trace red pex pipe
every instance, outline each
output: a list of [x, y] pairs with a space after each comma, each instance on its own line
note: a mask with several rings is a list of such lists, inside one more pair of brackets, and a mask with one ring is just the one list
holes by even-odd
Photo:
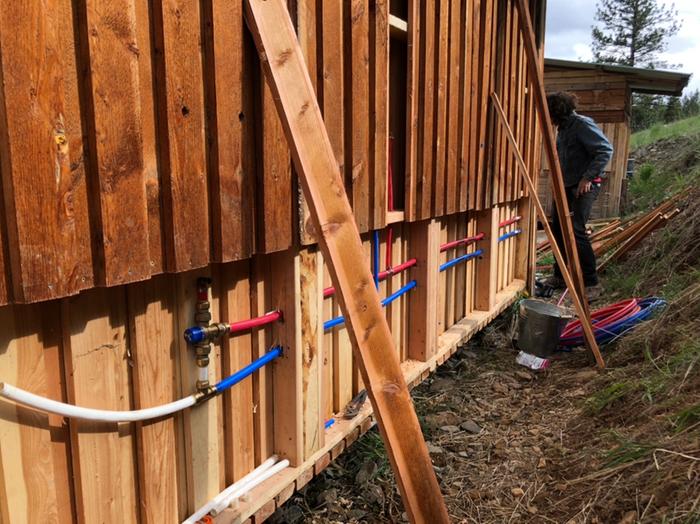
[[234, 333], [258, 327], [275, 322], [282, 319], [282, 311], [277, 310], [266, 313], [266, 314], [262, 316], [246, 320], [230, 323], [229, 326], [230, 333]]
[[499, 228], [502, 228], [520, 221], [523, 218], [520, 216], [516, 216], [512, 218], [499, 223]]
[[485, 237], [485, 233], [480, 233], [472, 237], [468, 237], [461, 239], [445, 243], [440, 246], [440, 251], [443, 252], [448, 250], [459, 246], [465, 244], [469, 244], [481, 240]]
[[[396, 266], [389, 268], [386, 270], [379, 273], [379, 280], [382, 281], [392, 275], [400, 273], [411, 267], [415, 266], [417, 263], [417, 259], [413, 258]], [[326, 287], [323, 292], [323, 297], [327, 298], [331, 296], [335, 293], [335, 287]]]
[[[591, 314], [591, 321], [595, 330], [603, 329], [612, 324], [622, 319], [638, 313], [641, 309], [637, 299], [633, 298], [600, 309], [595, 311]], [[567, 324], [561, 335], [562, 339], [573, 337], [582, 333], [581, 324], [579, 320], [573, 320]]]

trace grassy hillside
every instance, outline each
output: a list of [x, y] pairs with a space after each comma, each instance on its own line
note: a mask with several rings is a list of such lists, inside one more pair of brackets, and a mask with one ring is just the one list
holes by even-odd
[[635, 159], [636, 168], [634, 177], [629, 181], [627, 200], [625, 208], [628, 214], [648, 209], [673, 193], [685, 190], [698, 184], [700, 177], [700, 117], [694, 117], [666, 125], [658, 125], [650, 129], [632, 135], [632, 154]]
[[700, 135], [700, 116], [694, 117], [674, 122], [670, 124], [657, 124], [649, 129], [632, 134], [631, 143], [632, 150], [645, 146], [662, 139], [683, 136]]

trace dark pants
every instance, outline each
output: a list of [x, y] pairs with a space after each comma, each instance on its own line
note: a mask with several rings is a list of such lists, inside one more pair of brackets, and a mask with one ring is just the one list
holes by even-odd
[[[582, 272], [585, 286], [592, 286], [598, 284], [598, 279], [596, 269], [596, 259], [586, 229], [586, 224], [589, 220], [593, 204], [598, 196], [600, 190], [599, 186], [594, 185], [591, 191], [576, 198], [576, 192], [577, 186], [566, 187], [567, 200], [572, 217], [572, 223]], [[563, 240], [562, 231], [555, 205], [552, 214], [552, 230], [555, 238], [565, 260], [566, 256]], [[561, 271], [555, 262], [554, 267], [554, 275], [561, 278]]]

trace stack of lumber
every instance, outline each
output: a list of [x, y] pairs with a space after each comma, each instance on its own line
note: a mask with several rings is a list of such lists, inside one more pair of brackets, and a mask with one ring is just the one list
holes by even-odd
[[[681, 195], [676, 194], [666, 199], [646, 214], [636, 215], [624, 219], [616, 218], [605, 221], [595, 221], [588, 225], [595, 230], [590, 236], [591, 241], [596, 257], [602, 257], [610, 253], [597, 269], [602, 270], [610, 263], [620, 259], [627, 254], [645, 238], [654, 231], [663, 226], [681, 211], [676, 205]], [[539, 258], [549, 255], [552, 251], [548, 240], [537, 245], [537, 254]], [[550, 265], [537, 265], [539, 270], [550, 269]]]

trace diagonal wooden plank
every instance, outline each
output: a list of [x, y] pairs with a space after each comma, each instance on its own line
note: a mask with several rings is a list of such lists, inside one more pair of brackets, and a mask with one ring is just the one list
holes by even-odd
[[246, 18], [254, 38], [281, 117], [316, 229], [320, 234], [319, 243], [329, 267], [333, 284], [340, 292], [339, 297], [354, 350], [360, 364], [362, 377], [376, 414], [409, 516], [413, 522], [449, 522], [446, 509], [402, 372], [389, 328], [379, 302], [368, 264], [358, 263], [362, 256], [362, 245], [334, 155], [292, 25], [283, 0], [249, 0], [246, 4]]
[[534, 99], [541, 130], [543, 135], [544, 148], [551, 174], [552, 185], [557, 212], [560, 219], [564, 242], [565, 252], [569, 261], [574, 285], [577, 290], [587, 317], [588, 317], [588, 306], [578, 254], [569, 212], [561, 168], [556, 150], [555, 140], [551, 121], [546, 101], [543, 73], [540, 69], [534, 30], [526, 0], [515, 0], [518, 11], [518, 18], [525, 48], [527, 67], [534, 93]]
[[600, 369], [606, 366], [597, 344], [590, 319], [578, 292], [574, 285], [573, 277], [564, 261], [558, 246], [555, 240], [545, 212], [539, 199], [536, 189], [520, 151], [503, 109], [497, 96], [493, 93], [491, 97], [495, 111], [506, 133], [506, 137], [511, 146], [517, 162], [521, 170], [523, 178], [527, 185], [536, 209], [552, 247], [552, 251], [561, 269], [563, 277], [569, 290], [572, 300], [579, 316], [587, 345], [592, 352]]

